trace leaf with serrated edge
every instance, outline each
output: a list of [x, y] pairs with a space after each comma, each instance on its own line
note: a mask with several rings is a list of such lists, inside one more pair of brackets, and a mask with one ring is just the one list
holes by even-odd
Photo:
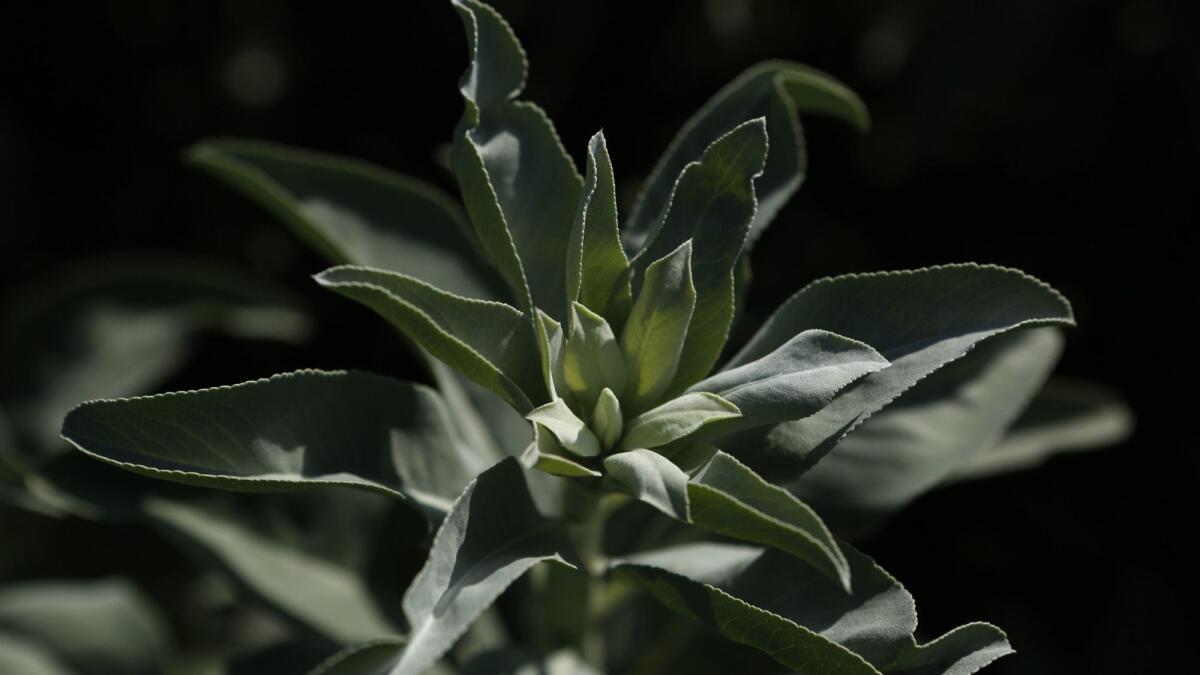
[[803, 64], [783, 61], [767, 61], [751, 67], [725, 86], [685, 123], [656, 164], [633, 206], [625, 228], [625, 240], [637, 249], [642, 247], [654, 224], [668, 207], [675, 179], [688, 163], [695, 161], [712, 142], [735, 126], [756, 117], [765, 117], [771, 148], [762, 174], [755, 182], [759, 205], [750, 227], [748, 245], [753, 242], [800, 186], [806, 174], [807, 159], [802, 131], [797, 116], [800, 112], [830, 115], [863, 130], [869, 127], [869, 116], [863, 103], [852, 91], [830, 76]]
[[[870, 674], [901, 672], [924, 675], [966, 675], [1011, 651], [1001, 631], [989, 625], [972, 622], [920, 647], [913, 639], [918, 620], [913, 599], [903, 586], [865, 555], [843, 544], [855, 584], [849, 595], [838, 584], [782, 552], [732, 544], [696, 543], [662, 549], [615, 560], [610, 568], [631, 575], [664, 605], [714, 630], [730, 640], [758, 648], [790, 668], [803, 672]], [[939, 666], [943, 669], [920, 670], [924, 666]]]
[[475, 298], [490, 298], [495, 294], [492, 273], [475, 262], [474, 234], [461, 207], [453, 199], [428, 183], [355, 159], [259, 141], [219, 138], [203, 140], [187, 150], [187, 161], [229, 185], [279, 218], [301, 239], [335, 264], [353, 264], [401, 272], [452, 293]]
[[403, 610], [411, 628], [403, 648], [372, 655], [370, 669], [352, 670], [334, 663], [314, 672], [332, 674], [368, 672], [390, 675], [415, 675], [426, 670], [449, 649], [467, 628], [513, 581], [538, 562], [551, 561], [571, 567], [564, 556], [571, 550], [554, 522], [539, 514], [529, 494], [519, 462], [509, 458], [482, 473], [458, 498], [434, 539], [428, 561], [411, 584], [403, 599]]
[[707, 392], [686, 394], [670, 400], [633, 418], [625, 426], [625, 433], [619, 444], [620, 449], [656, 448], [684, 439], [710, 424], [739, 417], [741, 413], [738, 407], [718, 395]]
[[545, 399], [545, 384], [536, 359], [540, 351], [528, 326], [529, 319], [519, 310], [503, 303], [472, 299], [447, 293], [415, 279], [398, 273], [353, 266], [342, 266], [327, 269], [314, 277], [321, 285], [366, 305], [378, 313], [430, 354], [503, 398], [518, 411], [525, 412], [532, 408], [531, 401]]
[[802, 560], [850, 592], [852, 582], [848, 563], [838, 544], [821, 520], [809, 507], [781, 488], [769, 484], [731, 456], [717, 450], [691, 477], [670, 460], [650, 450], [639, 449], [611, 455], [604, 463], [609, 475], [626, 492], [673, 518], [732, 538], [777, 548]]
[[927, 376], [845, 438], [836, 449], [788, 488], [819, 511], [841, 536], [860, 537], [876, 530], [890, 516], [922, 493], [937, 486], [965, 462], [991, 449], [1040, 387], [1059, 358], [1063, 341], [1060, 329], [1049, 327], [1013, 331], [984, 340], [965, 356]]
[[696, 290], [691, 278], [692, 245], [690, 239], [646, 269], [645, 279], [621, 336], [620, 343], [627, 371], [627, 395], [622, 400], [627, 415], [639, 413], [658, 403], [672, 382], [679, 365], [682, 350], [696, 302]]
[[125, 469], [166, 480], [232, 490], [267, 491], [299, 489], [311, 484], [334, 484], [364, 488], [411, 499], [429, 510], [444, 511], [455, 494], [479, 469], [476, 453], [462, 447], [453, 432], [447, 409], [434, 389], [361, 372], [300, 371], [237, 385], [127, 399], [92, 401], [69, 412], [63, 426], [63, 437], [85, 454]]
[[757, 648], [795, 671], [854, 675], [865, 674], [875, 675], [907, 644], [917, 624], [911, 596], [899, 584], [865, 556], [847, 547], [847, 555], [855, 582], [854, 593], [847, 593], [841, 585], [785, 553], [742, 545], [699, 543], [682, 545], [636, 555], [613, 562], [613, 570], [629, 574], [664, 605], [704, 625], [729, 640]]
[[63, 416], [83, 399], [136, 395], [153, 389], [186, 364], [199, 335], [212, 332], [242, 339], [269, 339], [300, 343], [309, 333], [309, 322], [286, 291], [235, 268], [192, 259], [159, 256], [151, 259], [117, 257], [64, 267], [15, 294], [0, 310], [0, 405], [6, 409], [15, 441], [7, 458], [16, 470], [27, 471], [65, 449], [58, 436]]
[[958, 264], [909, 271], [849, 275], [815, 281], [784, 302], [725, 368], [732, 369], [762, 357], [806, 329], [821, 328], [869, 344], [892, 363], [889, 367], [866, 376], [842, 392], [820, 411], [804, 419], [741, 433], [722, 442], [727, 448], [775, 483], [794, 480], [828, 452], [842, 437], [924, 377], [961, 357], [982, 340], [1021, 327], [1043, 325], [1073, 325], [1073, 317], [1068, 302], [1049, 286], [1019, 271], [995, 266]]
[[754, 361], [716, 374], [692, 386], [689, 391], [707, 391], [717, 393], [741, 409], [742, 417], [722, 428], [742, 427], [747, 428], [807, 417], [824, 407], [844, 388], [860, 378], [887, 367], [888, 361], [867, 344], [826, 331], [811, 328], [795, 336], [770, 353]]
[[619, 332], [632, 302], [631, 279], [628, 260], [620, 241], [613, 171], [603, 132], [598, 132], [589, 140], [586, 179], [570, 237], [567, 252], [567, 302], [579, 302], [611, 321]]
[[899, 672], [905, 675], [971, 675], [1001, 657], [1014, 653], [1004, 632], [991, 624], [977, 622], [961, 626], [924, 645], [917, 645], [915, 641], [908, 645], [886, 669], [889, 672]]
[[698, 160], [684, 167], [673, 189], [669, 207], [652, 232], [646, 246], [633, 260], [635, 288], [648, 264], [688, 240], [692, 241], [691, 274], [697, 294], [695, 310], [691, 318], [679, 365], [667, 393], [677, 393], [705, 376], [716, 362], [728, 336], [734, 313], [734, 270], [742, 250], [748, 228], [756, 208], [754, 180], [761, 172], [767, 151], [767, 140], [764, 120], [758, 119], [741, 124], [713, 142]]
[[521, 308], [530, 313], [535, 304], [560, 321], [565, 317], [567, 292], [564, 261], [583, 181], [544, 112], [530, 103], [514, 101], [523, 87], [527, 69], [523, 51], [511, 28], [493, 8], [474, 0], [453, 1], [466, 30], [471, 63], [459, 84], [466, 109], [455, 136], [453, 166], [480, 241], [518, 297], [529, 303]]
[[706, 529], [741, 540], [775, 547], [805, 561], [849, 591], [853, 582], [846, 558], [826, 526], [812, 509], [786, 491], [765, 481], [749, 468], [726, 453], [717, 452], [709, 462], [696, 473], [688, 483], [689, 502], [691, 506], [691, 522]]

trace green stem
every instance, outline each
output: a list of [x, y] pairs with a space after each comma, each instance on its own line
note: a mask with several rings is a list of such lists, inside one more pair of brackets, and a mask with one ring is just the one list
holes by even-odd
[[582, 630], [578, 637], [580, 650], [585, 660], [601, 672], [605, 671], [606, 659], [604, 633], [602, 623], [605, 603], [607, 559], [604, 549], [604, 536], [607, 520], [619, 505], [625, 501], [621, 495], [604, 493], [569, 483], [565, 495], [566, 514], [570, 525], [569, 530], [576, 546], [587, 579], [582, 588], [581, 607], [583, 614]]

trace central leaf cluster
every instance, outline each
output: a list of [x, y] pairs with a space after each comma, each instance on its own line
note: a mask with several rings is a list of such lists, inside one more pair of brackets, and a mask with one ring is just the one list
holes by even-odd
[[699, 392], [679, 396], [675, 380], [696, 305], [696, 291], [691, 272], [691, 239], [648, 267], [639, 294], [623, 323], [619, 339], [609, 320], [577, 301], [571, 302], [566, 337], [543, 317], [549, 335], [554, 335], [548, 359], [553, 400], [526, 415], [552, 438], [539, 438], [538, 451], [553, 454], [559, 447], [578, 457], [593, 457], [615, 450], [660, 448], [690, 436], [709, 423], [741, 416], [738, 407], [713, 393]]

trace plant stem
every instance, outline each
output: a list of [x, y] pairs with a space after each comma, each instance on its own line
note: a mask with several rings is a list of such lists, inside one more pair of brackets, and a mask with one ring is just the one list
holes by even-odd
[[605, 672], [606, 648], [602, 623], [603, 615], [603, 597], [606, 591], [607, 558], [604, 549], [605, 526], [609, 517], [619, 505], [625, 501], [622, 496], [610, 493], [606, 494], [579, 486], [567, 485], [565, 497], [565, 503], [570, 533], [579, 554], [586, 580], [583, 586], [580, 610], [583, 614], [582, 628], [579, 637], [579, 648], [585, 660], [601, 672]]

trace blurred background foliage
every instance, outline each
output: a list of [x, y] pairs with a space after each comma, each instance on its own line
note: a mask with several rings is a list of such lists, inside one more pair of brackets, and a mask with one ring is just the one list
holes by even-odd
[[[1073, 300], [1079, 319], [1059, 372], [1102, 380], [1126, 393], [1139, 418], [1136, 434], [1119, 448], [1055, 459], [1036, 471], [957, 485], [921, 498], [865, 548], [922, 600], [922, 629], [935, 635], [964, 617], [994, 622], [1006, 628], [1020, 655], [997, 663], [994, 673], [1171, 672], [1197, 656], [1193, 560], [1180, 552], [1195, 531], [1193, 490], [1200, 473], [1194, 439], [1181, 432], [1173, 388], [1188, 383], [1189, 359], [1165, 333], [1197, 309], [1196, 296], [1180, 279], [1195, 250], [1196, 168], [1200, 145], [1200, 4], [1183, 0], [842, 1], [718, 0], [680, 3], [495, 0], [522, 38], [533, 64], [527, 96], [548, 111], [578, 162], [591, 132], [604, 128], [625, 202], [679, 125], [725, 82], [758, 59], [785, 58], [810, 63], [839, 77], [865, 98], [875, 127], [863, 136], [824, 119], [805, 119], [811, 170], [806, 184], [754, 250], [754, 283], [741, 329], [746, 335], [770, 309], [810, 279], [823, 275], [970, 260], [1017, 266], [1051, 283]], [[462, 106], [455, 84], [467, 60], [457, 18], [446, 3], [433, 0], [381, 3], [115, 1], [11, 10], [0, 29], [0, 288], [8, 330], [21, 298], [64, 280], [83, 261], [119, 269], [130, 257], [201, 257], [282, 288], [316, 320], [306, 341], [235, 341], [223, 323], [190, 323], [184, 341], [189, 355], [159, 388], [213, 386], [302, 367], [352, 367], [417, 377], [414, 359], [366, 312], [316, 288], [307, 277], [322, 265], [263, 211], [179, 161], [180, 151], [202, 136], [250, 136], [359, 157], [453, 188], [440, 158]], [[186, 605], [187, 562], [170, 546], [133, 524], [97, 529], [79, 521], [4, 511], [0, 585], [35, 579], [91, 580], [102, 601], [128, 575], [159, 603]], [[15, 397], [24, 352], [18, 347], [5, 355], [0, 391]], [[74, 334], [69, 327], [46, 329], [49, 343]]]

